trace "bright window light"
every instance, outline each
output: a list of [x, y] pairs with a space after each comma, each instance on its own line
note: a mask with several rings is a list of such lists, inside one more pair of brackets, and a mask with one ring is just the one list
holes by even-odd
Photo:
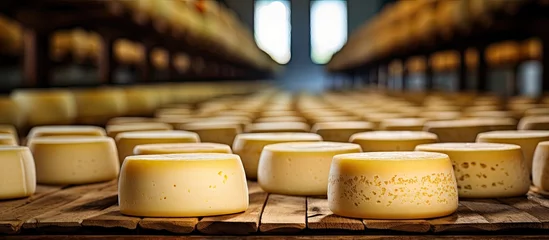
[[327, 63], [331, 58], [333, 54], [343, 46], [347, 39], [347, 5], [345, 0], [318, 0], [314, 1], [311, 1], [311, 58], [314, 63], [321, 64]]
[[290, 41], [291, 37], [290, 10], [290, 4], [288, 0], [257, 0], [255, 4], [255, 38], [258, 46], [272, 57], [276, 61], [281, 64], [285, 64], [288, 63], [291, 57], [291, 53], [290, 49], [291, 45]]

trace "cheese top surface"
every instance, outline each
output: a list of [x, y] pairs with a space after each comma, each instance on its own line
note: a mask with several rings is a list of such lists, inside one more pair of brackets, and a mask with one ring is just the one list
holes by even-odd
[[477, 140], [478, 139], [514, 139], [537, 138], [545, 138], [549, 137], [549, 131], [533, 130], [509, 130], [505, 131], [496, 131], [486, 132], [478, 134]]
[[392, 152], [373, 152], [355, 153], [336, 155], [334, 159], [342, 160], [371, 161], [416, 161], [433, 160], [448, 159], [448, 155], [440, 153], [424, 152], [406, 151], [404, 152], [394, 151]]
[[307, 141], [320, 141], [323, 139], [320, 135], [313, 133], [299, 133], [286, 132], [282, 133], [245, 133], [237, 135], [235, 142], [239, 141], [259, 141], [257, 142], [266, 141], [290, 141], [294, 140]]
[[28, 145], [45, 144], [84, 144], [91, 143], [108, 142], [112, 141], [112, 138], [103, 136], [49, 136], [47, 137], [42, 137], [29, 139]]
[[472, 120], [455, 120], [435, 121], [429, 121], [425, 123], [425, 128], [429, 129], [432, 128], [462, 128], [475, 126], [479, 126], [481, 125], [481, 121], [477, 121], [470, 119]]
[[416, 148], [417, 151], [421, 151], [430, 150], [434, 151], [438, 150], [449, 151], [461, 151], [465, 152], [470, 151], [492, 151], [513, 150], [520, 149], [520, 146], [512, 144], [490, 143], [434, 143], [432, 144], [426, 144], [418, 145]]
[[134, 152], [136, 155], [145, 154], [164, 154], [187, 153], [207, 153], [211, 152], [222, 153], [231, 153], [231, 147], [225, 144], [211, 143], [175, 143], [167, 144], [149, 144], [139, 145], [135, 147]]
[[248, 130], [246, 131], [253, 132], [269, 131], [286, 130], [294, 130], [305, 131], [309, 131], [309, 128], [308, 124], [300, 122], [268, 122], [264, 123], [255, 123], [249, 126]]
[[396, 141], [409, 140], [424, 139], [428, 139], [437, 140], [437, 135], [432, 133], [419, 131], [373, 131], [371, 132], [367, 132], [359, 133], [352, 135], [350, 141], [359, 140], [371, 140]]
[[5, 133], [0, 133], [0, 145], [6, 144], [9, 145], [17, 145], [17, 143], [16, 138], [11, 134]]
[[114, 137], [115, 137], [117, 133], [135, 131], [156, 130], [172, 130], [173, 128], [171, 125], [163, 123], [130, 123], [132, 124], [114, 125], [108, 125], [106, 129], [107, 132], [109, 136]]
[[370, 130], [374, 128], [374, 126], [372, 123], [364, 121], [344, 121], [340, 122], [325, 122], [317, 123], [313, 126], [312, 131], [315, 132], [319, 130], [330, 129], [368, 129]]
[[263, 151], [286, 152], [298, 152], [305, 153], [322, 152], [345, 151], [351, 151], [353, 150], [360, 151], [361, 147], [357, 144], [348, 143], [330, 142], [288, 142], [286, 143], [280, 143], [268, 145], [264, 147]]
[[382, 121], [381, 123], [382, 125], [399, 126], [418, 125], [422, 125], [428, 120], [425, 118], [395, 118], [391, 119], [387, 119]]
[[32, 128], [28, 134], [28, 138], [41, 137], [51, 136], [70, 135], [76, 135], [99, 136], [105, 136], [106, 134], [104, 129], [100, 127], [92, 126], [72, 126], [66, 125], [68, 126], [41, 126]]
[[196, 162], [210, 161], [229, 160], [240, 159], [238, 155], [234, 154], [218, 153], [185, 153], [181, 154], [168, 154], [146, 155], [142, 155], [128, 156], [124, 162], [125, 165], [127, 161], [141, 161], [164, 162], [172, 162], [176, 161], [184, 163], [187, 162], [191, 163]]
[[182, 128], [185, 129], [190, 130], [211, 129], [222, 129], [233, 128], [241, 130], [240, 129], [240, 124], [238, 121], [226, 120], [205, 120], [207, 121], [197, 122], [193, 122], [185, 124], [183, 124]]
[[107, 125], [113, 125], [131, 123], [141, 123], [154, 122], [155, 119], [151, 118], [139, 117], [118, 117], [110, 119], [107, 123]]
[[127, 139], [147, 139], [164, 138], [162, 139], [171, 138], [190, 138], [194, 139], [199, 137], [198, 136], [197, 134], [192, 132], [177, 130], [172, 130], [168, 131], [145, 131], [125, 132], [121, 133], [116, 136], [117, 140], [122, 138]]
[[306, 119], [296, 116], [274, 116], [270, 117], [265, 117], [259, 118], [254, 121], [258, 122], [306, 122]]

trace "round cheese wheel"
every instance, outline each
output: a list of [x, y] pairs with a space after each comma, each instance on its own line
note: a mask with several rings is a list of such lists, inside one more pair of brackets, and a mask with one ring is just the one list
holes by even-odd
[[301, 117], [295, 116], [278, 116], [274, 117], [265, 117], [259, 118], [255, 120], [256, 123], [269, 122], [302, 122], [306, 123], [307, 121], [307, 120]]
[[335, 214], [347, 217], [358, 218], [387, 219], [416, 219], [442, 217], [451, 214], [457, 210], [458, 204], [458, 198], [457, 185], [451, 161], [447, 155], [439, 153], [417, 152], [367, 152], [336, 155], [333, 160], [329, 175], [328, 194], [328, 202], [330, 210]]
[[119, 205], [121, 214], [146, 217], [193, 217], [229, 214], [245, 211], [248, 207], [248, 189], [242, 163], [238, 155], [217, 153], [197, 153], [191, 154], [136, 155], [128, 157], [122, 166], [119, 183]]
[[523, 158], [520, 146], [511, 144], [485, 143], [438, 143], [421, 145], [416, 147], [417, 151], [437, 152], [447, 154], [450, 158], [454, 167], [458, 188], [459, 196], [467, 198], [492, 198], [520, 196], [526, 194], [530, 186], [530, 182], [528, 166], [527, 162]]
[[322, 141], [322, 137], [320, 135], [312, 133], [245, 133], [237, 135], [232, 146], [233, 152], [241, 157], [248, 179], [256, 179], [257, 177], [258, 165], [261, 153], [265, 146], [271, 144], [287, 142], [311, 142]]
[[361, 121], [346, 121], [342, 122], [327, 122], [317, 123], [313, 126], [311, 131], [320, 135], [325, 141], [344, 142], [349, 142], [350, 137], [354, 134], [361, 132], [372, 131], [374, 127], [372, 123]]
[[477, 121], [465, 120], [449, 120], [445, 121], [430, 121], [425, 123], [424, 130], [433, 133], [437, 135], [440, 142], [475, 142], [476, 137], [479, 133], [484, 132], [489, 130], [481, 125], [481, 123]]
[[121, 116], [125, 114], [127, 109], [127, 104], [124, 90], [111, 88], [100, 88], [98, 89], [91, 89], [74, 91], [77, 113], [77, 122], [81, 124], [85, 124], [104, 125], [110, 118]]
[[27, 197], [35, 193], [36, 185], [36, 173], [34, 160], [29, 148], [16, 146], [2, 146], [0, 149], [0, 161], [2, 166], [0, 169], [0, 200]]
[[413, 151], [417, 145], [437, 142], [437, 136], [431, 133], [418, 131], [374, 131], [370, 132], [366, 132], [354, 134], [350, 138], [350, 142], [359, 144], [364, 152], [394, 151]]
[[0, 99], [0, 124], [4, 124], [16, 126], [18, 127], [22, 127], [24, 123], [25, 118], [24, 114], [20, 109], [16, 101], [8, 96], [1, 96]]
[[134, 149], [134, 154], [137, 155], [168, 154], [187, 153], [232, 153], [231, 147], [225, 144], [211, 143], [181, 143], [151, 144], [137, 145]]
[[549, 116], [541, 116], [533, 115], [531, 116], [527, 116], [522, 118], [519, 122], [518, 126], [518, 130], [549, 130]]
[[16, 102], [20, 108], [20, 111], [27, 117], [26, 121], [29, 126], [47, 125], [70, 124], [74, 122], [76, 115], [76, 106], [72, 92], [61, 90], [17, 90], [12, 93], [12, 97]]
[[533, 159], [532, 174], [533, 185], [540, 190], [545, 192], [549, 191], [549, 141], [545, 141], [538, 144], [534, 153]]
[[19, 141], [18, 133], [14, 126], [12, 125], [4, 125], [0, 124], [0, 133], [3, 133], [12, 135], [16, 143], [20, 142]]
[[155, 122], [155, 119], [153, 118], [139, 117], [114, 117], [116, 118], [112, 118], [107, 122], [106, 126], [113, 125], [117, 125], [129, 123], [146, 123]]
[[316, 195], [326, 195], [327, 191], [328, 175], [332, 159], [335, 155], [347, 153], [354, 153], [361, 152], [360, 145], [349, 143], [321, 142], [288, 142], [268, 145], [264, 147], [258, 165], [258, 182], [262, 189], [270, 193], [293, 195], [303, 195], [307, 196]]
[[29, 139], [28, 145], [34, 156], [36, 166], [37, 182], [43, 184], [85, 184], [113, 180], [118, 176], [119, 170], [119, 163], [115, 143], [113, 139], [108, 137], [42, 137]]
[[264, 133], [285, 132], [309, 132], [310, 128], [308, 124], [301, 122], [268, 122], [266, 123], [255, 123], [248, 126], [245, 132], [254, 133]]
[[146, 144], [163, 143], [195, 143], [200, 141], [198, 134], [191, 132], [185, 131], [173, 130], [171, 131], [143, 131], [125, 132], [121, 133], [116, 136], [116, 143], [118, 151], [118, 156], [121, 164], [126, 157], [133, 155], [135, 146]]
[[424, 118], [394, 118], [392, 119], [388, 119], [381, 121], [379, 129], [383, 130], [398, 131], [422, 131], [425, 123], [428, 120]]
[[126, 132], [141, 131], [168, 131], [173, 129], [174, 128], [170, 125], [163, 123], [149, 122], [145, 122], [147, 123], [129, 123], [117, 125], [109, 125], [106, 127], [107, 135], [112, 138], [114, 138], [120, 133]]
[[11, 146], [17, 146], [18, 144], [16, 140], [13, 135], [5, 133], [0, 133], [0, 146], [6, 146], [4, 145]]
[[29, 139], [37, 137], [65, 136], [106, 136], [106, 132], [103, 128], [95, 126], [38, 126], [40, 127], [35, 127], [31, 129], [27, 137]]
[[543, 141], [549, 141], [549, 131], [536, 131], [532, 130], [526, 131], [509, 130], [507, 131], [494, 131], [482, 133], [478, 134], [477, 138], [477, 142], [500, 143], [515, 144], [520, 146], [525, 160], [527, 164], [528, 171], [532, 171], [533, 156], [536, 148], [539, 143]]
[[204, 121], [202, 122], [194, 122], [182, 125], [178, 128], [185, 130], [190, 131], [197, 133], [202, 141], [232, 145], [235, 138], [237, 134], [241, 133], [241, 128], [239, 123], [232, 121]]

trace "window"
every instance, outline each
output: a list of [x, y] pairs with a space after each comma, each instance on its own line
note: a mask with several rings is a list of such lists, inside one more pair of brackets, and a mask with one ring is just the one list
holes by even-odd
[[314, 63], [321, 64], [327, 63], [335, 52], [339, 50], [347, 40], [347, 4], [345, 0], [317, 0], [315, 1], [311, 1], [311, 58]]
[[276, 61], [281, 64], [285, 64], [288, 63], [291, 57], [290, 44], [291, 35], [290, 12], [290, 4], [288, 0], [257, 0], [255, 4], [255, 38], [258, 46], [272, 57]]

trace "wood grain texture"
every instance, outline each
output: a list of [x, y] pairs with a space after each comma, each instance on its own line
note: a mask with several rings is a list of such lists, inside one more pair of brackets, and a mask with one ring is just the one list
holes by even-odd
[[506, 198], [498, 199], [498, 201], [518, 209], [527, 213], [537, 218], [542, 224], [542, 228], [546, 229], [549, 228], [549, 209], [533, 201], [529, 201], [527, 198], [521, 197], [514, 198]]
[[343, 217], [333, 214], [330, 210], [328, 206], [328, 200], [324, 198], [307, 197], [307, 228], [312, 229], [319, 229], [342, 230], [363, 231], [365, 227], [362, 221], [358, 219], [348, 218]]
[[367, 230], [368, 229], [383, 230], [400, 231], [405, 232], [424, 233], [430, 231], [430, 224], [425, 220], [384, 220], [364, 219], [363, 222]]
[[498, 229], [496, 225], [489, 223], [484, 217], [459, 203], [457, 211], [453, 214], [449, 216], [445, 217], [428, 220], [428, 221], [431, 226], [432, 231], [436, 232], [455, 231], [463, 232], [466, 231], [476, 231], [480, 230], [493, 231]]
[[269, 233], [274, 232], [293, 233], [298, 232], [306, 228], [306, 197], [287, 196], [276, 194], [270, 194], [269, 196], [262, 215], [260, 225], [260, 231]]
[[199, 220], [198, 218], [143, 218], [139, 223], [139, 227], [143, 229], [152, 230], [160, 230], [167, 231], [180, 234], [187, 234], [193, 232]]
[[101, 190], [117, 183], [112, 181], [110, 182], [94, 184], [72, 187], [59, 191], [17, 208], [8, 210], [0, 213], [0, 233], [15, 233], [19, 231], [24, 222], [34, 217], [64, 206], [65, 205], [78, 199], [84, 194], [94, 191]]
[[202, 233], [216, 235], [224, 234], [231, 235], [245, 235], [257, 232], [259, 228], [259, 224], [262, 212], [269, 194], [262, 190], [257, 182], [248, 182], [249, 198], [249, 207], [245, 212], [241, 213], [220, 216], [206, 217], [202, 218], [197, 225], [197, 230]]
[[541, 228], [541, 223], [538, 219], [531, 215], [525, 212], [519, 210], [515, 208], [492, 199], [481, 199], [477, 200], [462, 200], [460, 203], [486, 218], [490, 223], [494, 224], [498, 224], [500, 228], [510, 229], [515, 228]]
[[35, 193], [31, 196], [27, 198], [17, 199], [4, 201], [0, 201], [0, 213], [10, 210], [12, 210], [16, 208], [37, 200], [48, 195], [56, 192], [61, 190], [66, 186], [53, 186], [41, 185], [37, 185], [37, 187]]
[[137, 217], [122, 215], [119, 210], [119, 206], [117, 204], [103, 210], [96, 216], [82, 220], [82, 226], [90, 227], [115, 228], [136, 229], [141, 218]]
[[386, 240], [403, 239], [410, 240], [415, 239], [420, 240], [443, 239], [453, 239], [464, 240], [473, 239], [508, 240], [513, 239], [534, 240], [549, 239], [549, 235], [541, 235], [536, 235], [346, 235], [342, 236], [334, 235], [282, 235], [274, 236], [270, 235], [248, 236], [175, 236], [153, 235], [57, 235], [49, 236], [45, 235], [25, 236], [5, 236], [6, 240], [24, 239], [25, 240], [68, 240], [73, 239], [96, 240], [121, 240], [125, 239], [132, 240], [179, 240], [183, 239], [202, 240], [229, 240], [252, 239], [257, 240], [261, 239], [276, 240], [353, 240], [357, 239], [374, 240]]

